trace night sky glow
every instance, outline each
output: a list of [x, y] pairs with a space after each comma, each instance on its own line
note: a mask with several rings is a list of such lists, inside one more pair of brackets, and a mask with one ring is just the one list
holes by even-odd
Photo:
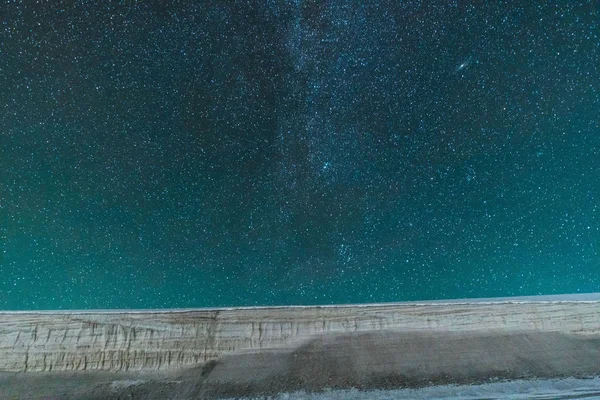
[[597, 1], [359, 1], [264, 0], [260, 1], [65, 1], [2, 1], [0, 8], [0, 309], [146, 308], [390, 302], [407, 300], [593, 292], [600, 291], [600, 14]]

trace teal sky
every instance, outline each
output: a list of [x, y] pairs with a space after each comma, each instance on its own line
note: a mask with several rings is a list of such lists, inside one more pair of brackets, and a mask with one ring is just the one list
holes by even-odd
[[417, 1], [324, 2], [271, 0], [262, 2], [183, 1], [128, 4], [78, 2], [38, 5], [11, 2], [2, 6], [0, 44], [0, 309], [156, 308], [385, 302], [430, 299], [600, 292], [600, 15], [594, 1], [468, 4], [460, 1], [424, 5]]

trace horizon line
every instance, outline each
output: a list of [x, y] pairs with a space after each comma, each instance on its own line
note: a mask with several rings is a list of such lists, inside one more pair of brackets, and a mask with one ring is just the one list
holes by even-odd
[[589, 293], [582, 293], [547, 295], [514, 296], [506, 297], [478, 298], [445, 299], [431, 300], [416, 300], [400, 302], [332, 304], [314, 305], [287, 305], [253, 306], [207, 307], [166, 308], [150, 309], [67, 309], [45, 310], [0, 310], [0, 315], [13, 314], [113, 314], [136, 313], [173, 313], [221, 311], [250, 310], [296, 308], [337, 308], [382, 307], [411, 305], [416, 306], [433, 304], [438, 305], [481, 304], [494, 304], [549, 303], [587, 303], [600, 302], [600, 292], [593, 292]]

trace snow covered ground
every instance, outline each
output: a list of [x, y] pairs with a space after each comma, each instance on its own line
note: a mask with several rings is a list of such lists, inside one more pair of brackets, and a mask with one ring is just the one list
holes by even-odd
[[316, 394], [309, 394], [304, 392], [286, 393], [268, 398], [272, 400], [387, 400], [405, 399], [426, 400], [457, 400], [506, 399], [515, 400], [536, 399], [540, 400], [561, 399], [600, 399], [600, 376], [592, 379], [578, 379], [574, 378], [546, 380], [520, 380], [492, 383], [480, 385], [450, 385], [430, 387], [419, 389], [378, 390], [365, 391], [353, 390], [331, 390]]

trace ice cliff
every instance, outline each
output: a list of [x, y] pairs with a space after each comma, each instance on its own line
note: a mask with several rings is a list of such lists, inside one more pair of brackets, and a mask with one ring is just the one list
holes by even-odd
[[581, 335], [600, 334], [600, 301], [531, 302], [399, 304], [385, 305], [322, 307], [288, 307], [188, 310], [40, 312], [0, 312], [0, 371], [137, 370], [164, 370], [204, 363], [235, 351], [259, 352], [269, 349], [294, 347], [318, 335], [340, 333], [386, 331], [407, 332], [436, 331], [495, 331], [509, 332], [524, 331], [557, 332]]

